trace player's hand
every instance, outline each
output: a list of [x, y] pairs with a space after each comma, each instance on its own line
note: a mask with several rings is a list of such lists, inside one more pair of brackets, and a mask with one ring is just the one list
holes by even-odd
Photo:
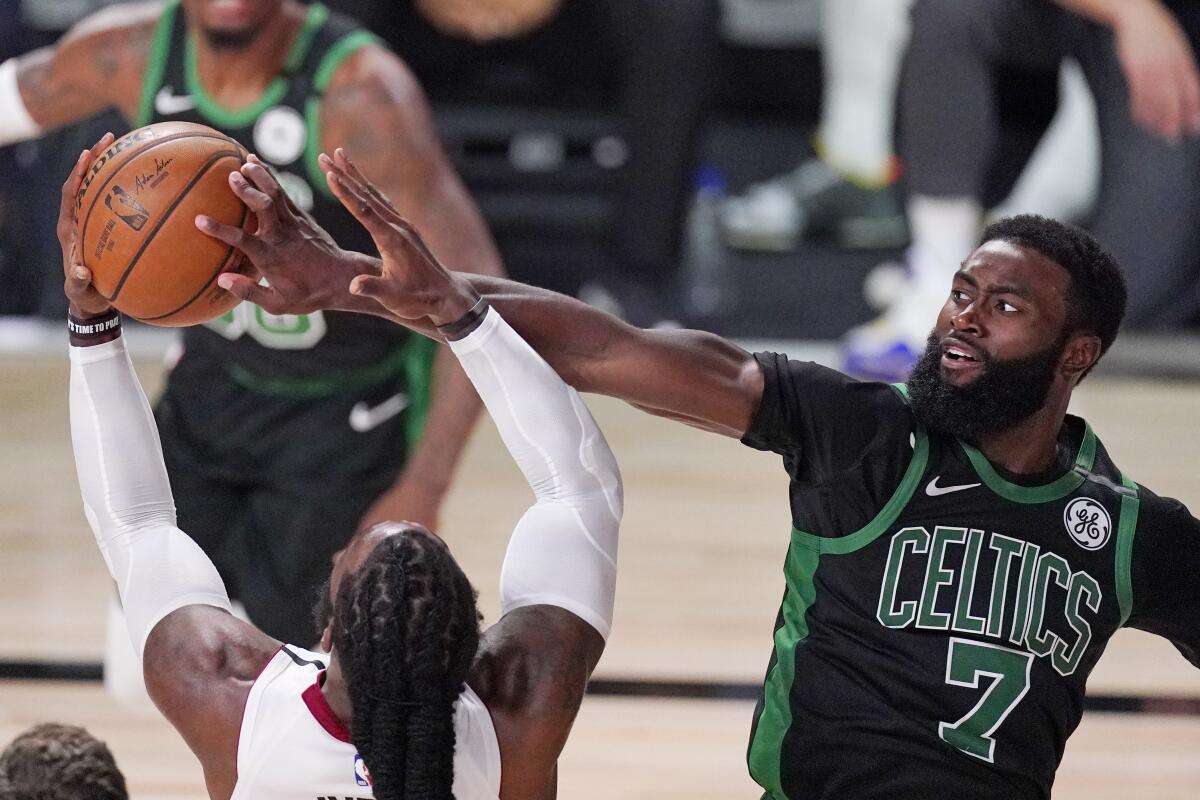
[[347, 286], [353, 276], [378, 269], [376, 262], [368, 257], [342, 250], [316, 221], [293, 204], [268, 168], [253, 154], [239, 170], [229, 175], [230, 188], [256, 215], [258, 226], [254, 233], [222, 223], [205, 215], [196, 216], [196, 227], [206, 234], [241, 250], [267, 281], [267, 285], [260, 284], [256, 279], [235, 273], [224, 273], [218, 277], [218, 286], [275, 314], [304, 314], [320, 309], [356, 310], [364, 302], [348, 293]]
[[398, 482], [377, 498], [359, 522], [358, 531], [365, 531], [377, 524], [390, 521], [405, 521], [418, 523], [433, 531], [439, 530], [438, 512], [445, 492], [445, 487], [437, 488], [424, 485], [416, 478], [402, 477]]
[[84, 177], [93, 160], [116, 139], [112, 133], [106, 133], [91, 149], [82, 152], [70, 174], [63, 185], [57, 227], [57, 234], [63, 256], [64, 291], [69, 301], [71, 313], [76, 317], [85, 318], [99, 315], [108, 311], [112, 305], [92, 285], [90, 272], [83, 264], [78, 252], [77, 239], [77, 196]]
[[430, 251], [413, 225], [399, 214], [393, 205], [357, 168], [340, 147], [333, 157], [323, 154], [319, 158], [331, 190], [339, 200], [369, 232], [382, 258], [381, 275], [366, 274], [353, 278], [349, 290], [356, 295], [373, 299], [401, 320], [414, 321], [427, 318], [436, 326], [459, 320], [478, 300], [478, 295], [466, 280], [448, 271]]
[[1188, 37], [1170, 11], [1158, 0], [1127, 0], [1121, 4], [1113, 25], [1117, 55], [1128, 86], [1132, 118], [1144, 129], [1173, 143], [1186, 136], [1200, 135], [1200, 74]]
[[482, 43], [520, 36], [540, 28], [558, 11], [562, 0], [417, 0], [416, 7], [430, 23], [447, 35]]

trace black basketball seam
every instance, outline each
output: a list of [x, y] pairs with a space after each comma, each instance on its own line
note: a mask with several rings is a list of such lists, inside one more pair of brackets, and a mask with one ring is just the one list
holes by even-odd
[[[84, 227], [79, 231], [78, 240], [81, 247], [86, 239], [86, 232], [91, 221], [96, 204], [115, 177], [133, 158], [161, 145], [182, 138], [203, 138], [216, 139], [223, 142], [238, 144], [227, 136], [198, 132], [183, 132], [155, 140], [143, 147], [125, 155], [124, 159], [113, 167], [112, 173], [96, 191], [84, 219]], [[112, 298], [104, 298], [110, 300], [115, 298], [115, 292]]]
[[[197, 300], [207, 291], [214, 281], [225, 269], [230, 260], [230, 256], [237, 250], [234, 246], [229, 246], [223, 258], [219, 261], [216, 269], [198, 291], [195, 295], [178, 307], [169, 312], [151, 317], [135, 317], [143, 321], [152, 321], [161, 319], [181, 312]], [[249, 209], [243, 205], [242, 217], [237, 227], [244, 226]]]
[[236, 151], [220, 151], [211, 155], [207, 161], [202, 164], [190, 180], [180, 191], [165, 210], [159, 220], [145, 238], [123, 273], [114, 290], [113, 296], [107, 299], [111, 302], [115, 302], [128, 278], [134, 269], [147, 248], [178, 205], [182, 202], [193, 187], [211, 168], [220, 159], [232, 156], [241, 162], [240, 152]]

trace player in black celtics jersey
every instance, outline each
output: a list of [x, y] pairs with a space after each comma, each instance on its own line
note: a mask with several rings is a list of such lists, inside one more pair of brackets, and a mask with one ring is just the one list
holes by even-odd
[[[309, 607], [330, 560], [355, 530], [385, 519], [408, 519], [436, 528], [439, 507], [469, 429], [478, 413], [478, 400], [452, 357], [426, 340], [378, 319], [323, 310], [278, 316], [246, 303], [221, 319], [183, 332], [184, 354], [172, 371], [156, 413], [182, 523], [216, 562], [232, 594], [261, 628], [284, 641], [313, 642]], [[341, 145], [376, 171], [390, 197], [423, 225], [431, 246], [449, 262], [497, 275], [503, 271], [489, 235], [438, 144], [422, 92], [402, 62], [351, 20], [295, 0], [171, 0], [109, 7], [82, 22], [55, 46], [15, 59], [16, 84], [3, 83], [1, 108], [23, 105], [32, 123], [18, 132], [26, 138], [115, 106], [134, 127], [162, 120], [199, 121], [231, 135], [273, 168], [292, 200], [346, 245], [369, 250], [371, 240], [331, 196], [315, 159], [319, 150]]]
[[1164, 636], [1200, 667], [1200, 525], [1179, 501], [1159, 497], [1119, 470], [1085, 420], [1066, 414], [1072, 392], [1114, 341], [1124, 311], [1126, 291], [1118, 266], [1086, 232], [1044, 218], [1024, 215], [992, 225], [957, 273], [923, 355], [907, 386], [860, 382], [828, 369], [769, 353], [753, 355], [707, 332], [637, 330], [573, 300], [511, 282], [456, 273], [402, 256], [409, 226], [341, 153], [321, 160], [339, 196], [373, 234], [383, 260], [364, 274], [361, 262], [302, 248], [311, 224], [270, 200], [271, 182], [239, 192], [278, 225], [275, 245], [205, 219], [203, 229], [244, 251], [278, 286], [269, 289], [230, 274], [220, 283], [276, 312], [315, 302], [368, 313], [391, 307], [398, 323], [421, 328], [401, 312], [415, 291], [456, 303], [481, 291], [570, 384], [779, 453], [789, 476], [793, 531], [784, 571], [786, 587], [748, 753], [750, 772], [769, 798], [1047, 798], [1067, 738], [1080, 721], [1086, 679], [1115, 630], [1128, 625]]

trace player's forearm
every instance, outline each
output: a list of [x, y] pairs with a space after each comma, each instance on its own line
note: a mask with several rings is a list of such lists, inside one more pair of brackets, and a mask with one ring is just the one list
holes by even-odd
[[581, 391], [603, 394], [621, 399], [647, 411], [726, 435], [739, 437], [747, 430], [761, 397], [761, 374], [751, 356], [727, 340], [707, 332], [691, 330], [662, 331], [637, 329], [610, 315], [569, 297], [512, 281], [484, 276], [466, 276], [478, 292], [487, 297], [516, 331], [571, 385]]
[[502, 570], [501, 591], [502, 613], [527, 605], [555, 605], [566, 609], [607, 637], [611, 623], [615, 585], [618, 528], [623, 511], [622, 483], [616, 461], [596, 422], [576, 392], [492, 309], [477, 329], [450, 344], [493, 419], [505, 445], [538, 499], [515, 529]]

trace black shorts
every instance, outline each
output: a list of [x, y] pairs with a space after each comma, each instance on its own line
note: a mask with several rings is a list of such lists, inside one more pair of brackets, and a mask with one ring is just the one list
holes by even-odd
[[318, 590], [329, 575], [333, 555], [347, 543], [370, 504], [396, 480], [405, 462], [411, 423], [403, 375], [355, 393], [300, 400], [258, 395], [230, 381], [222, 370], [185, 358], [171, 375], [155, 412], [181, 528], [193, 538], [215, 563], [232, 598], [242, 601], [251, 620], [271, 637], [307, 646], [318, 639], [311, 616]]

